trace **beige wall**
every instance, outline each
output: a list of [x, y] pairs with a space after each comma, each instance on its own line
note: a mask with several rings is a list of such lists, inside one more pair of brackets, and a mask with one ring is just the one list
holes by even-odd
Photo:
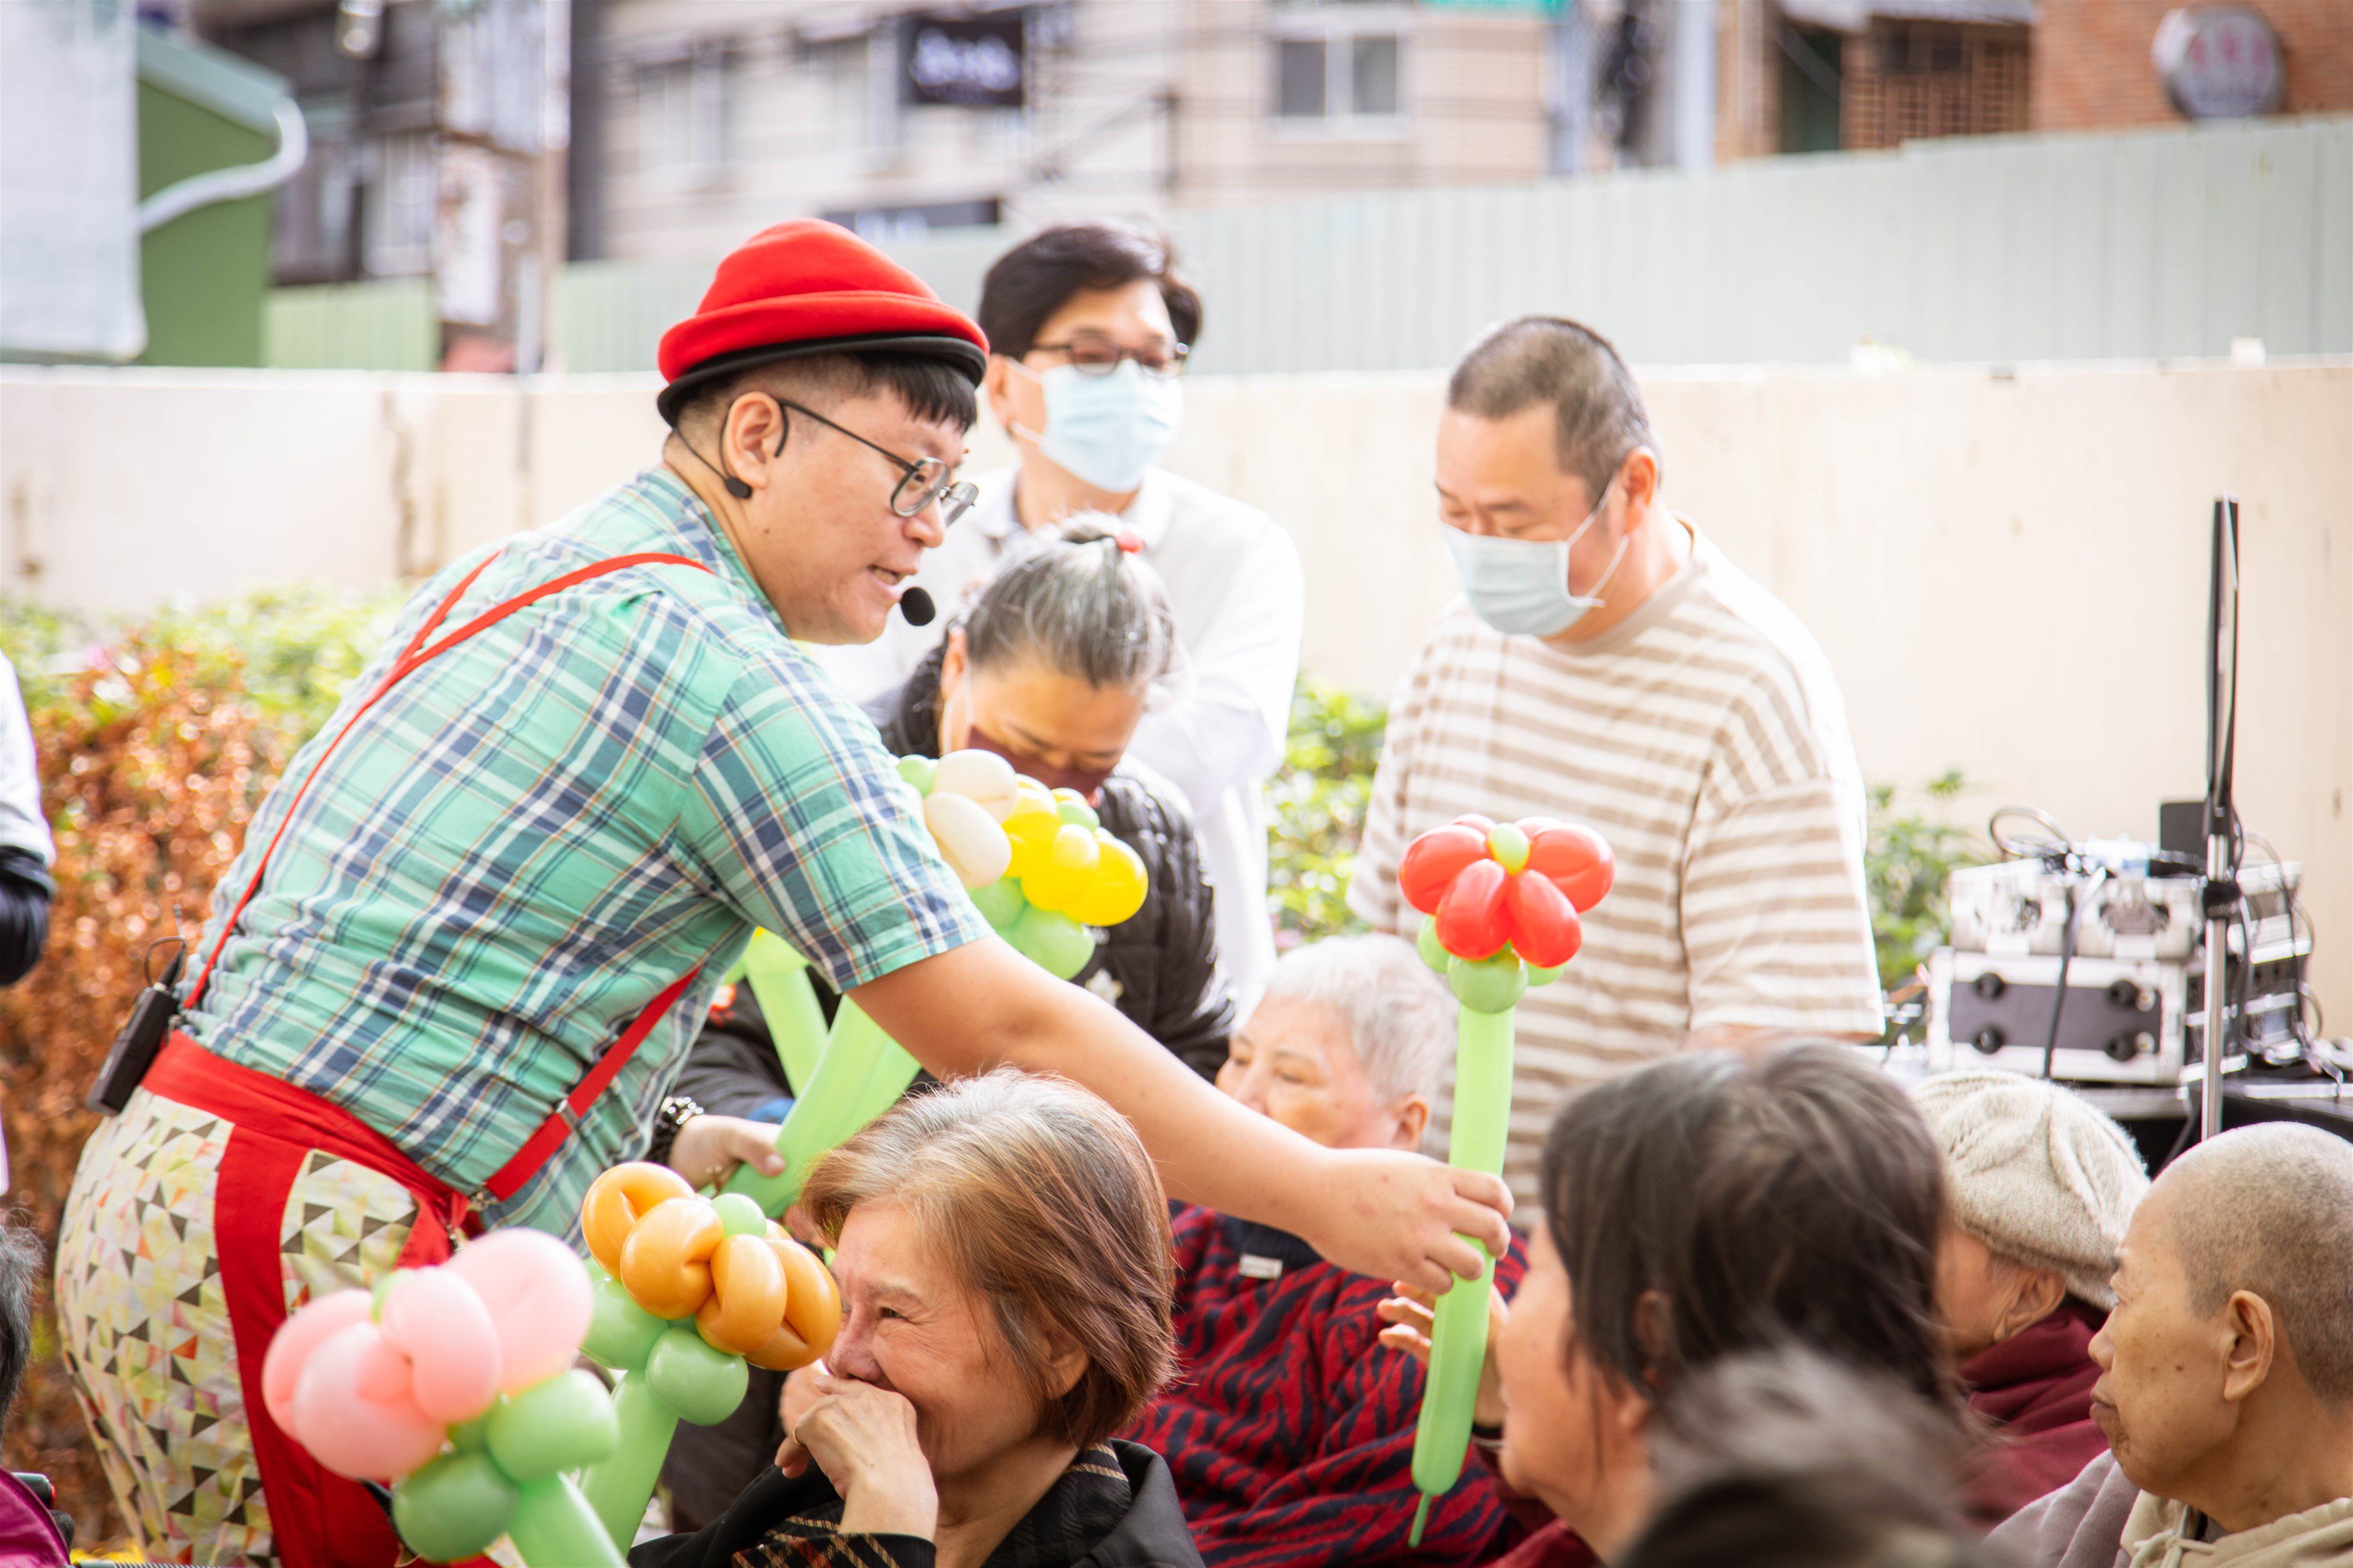
[[[2322, 995], [2340, 1033], [2353, 1021], [2353, 363], [2259, 369], [2148, 367], [1937, 371], [1879, 376], [1767, 369], [1644, 376], [1665, 458], [1668, 499], [1788, 604], [1821, 641], [1842, 681], [1865, 773], [1910, 784], [1957, 765], [1973, 780], [1966, 820], [2005, 800], [2040, 805], [2077, 834], [2154, 835], [2156, 803], [2200, 790], [2205, 534], [2211, 496], [2233, 487], [2243, 500], [2245, 595], [2240, 765], [2244, 819], [2306, 868]], [[61, 604], [134, 606], [303, 578], [375, 587], [584, 500], [651, 456], [659, 433], [645, 377], [543, 381], [333, 374], [7, 370], [0, 381], [0, 587]], [[1359, 689], [1385, 692], [1453, 588], [1430, 508], [1430, 443], [1440, 378], [1419, 374], [1198, 379], [1175, 467], [1267, 507], [1294, 531], [1309, 570], [1307, 667]], [[977, 432], [976, 458], [996, 461], [1002, 442]]]

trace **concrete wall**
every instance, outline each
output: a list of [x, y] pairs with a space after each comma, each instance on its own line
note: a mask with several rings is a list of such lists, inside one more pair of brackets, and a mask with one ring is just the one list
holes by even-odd
[[[1907, 784], [1960, 766], [1975, 786], [1959, 814], [1973, 824], [2004, 800], [2040, 805], [2077, 834], [2155, 835], [2156, 803], [2200, 790], [2202, 632], [2210, 500], [2228, 489], [2243, 500], [2241, 778], [2245, 821], [2306, 868], [2306, 902], [2318, 931], [2320, 991], [2338, 1031], [2353, 1021], [2353, 362], [2261, 369], [2115, 367], [1863, 374], [1780, 370], [1651, 373], [1644, 378], [1665, 452], [1667, 496], [1811, 626], [1841, 679], [1866, 774]], [[375, 587], [578, 503], [652, 457], [659, 435], [647, 377], [516, 382], [495, 377], [0, 370], [0, 587], [61, 604], [130, 607], [299, 578]], [[1195, 379], [1176, 468], [1267, 507], [1294, 531], [1309, 569], [1308, 668], [1356, 689], [1385, 693], [1453, 588], [1430, 507], [1430, 439], [1441, 380], [1418, 373]], [[979, 431], [976, 460], [1001, 458], [1001, 438]]]

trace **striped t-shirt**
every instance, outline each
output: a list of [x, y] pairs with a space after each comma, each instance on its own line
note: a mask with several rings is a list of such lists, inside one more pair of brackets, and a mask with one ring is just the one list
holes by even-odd
[[1349, 903], [1377, 928], [1412, 932], [1420, 918], [1400, 900], [1395, 878], [1401, 849], [1420, 832], [1471, 811], [1503, 820], [1546, 815], [1592, 826], [1618, 858], [1614, 890], [1585, 918], [1583, 948], [1556, 984], [1530, 991], [1518, 1008], [1514, 1095], [1505, 1172], [1525, 1221], [1537, 1207], [1536, 1161], [1549, 1123], [1575, 1089], [1676, 1050], [1689, 1032], [1716, 1025], [1875, 1036], [1882, 1018], [1863, 874], [1865, 802], [1839, 691], [1820, 647], [1783, 606], [1696, 533], [1690, 561], [1627, 619], [1591, 640], [1568, 647], [1493, 631], [1458, 603], [1407, 672], [1395, 699]]

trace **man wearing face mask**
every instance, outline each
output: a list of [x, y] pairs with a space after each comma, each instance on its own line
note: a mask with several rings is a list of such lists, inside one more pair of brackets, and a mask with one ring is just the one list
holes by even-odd
[[1662, 501], [1660, 448], [1634, 380], [1608, 342], [1575, 321], [1531, 316], [1497, 327], [1473, 346], [1451, 376], [1435, 463], [1442, 535], [1464, 591], [1403, 678], [1394, 703], [1349, 903], [1377, 928], [1411, 932], [1395, 880], [1400, 851], [1416, 835], [1467, 812], [1505, 820], [1546, 815], [1589, 823], [1613, 845], [1619, 868], [1612, 896], [1585, 917], [1583, 950], [1559, 983], [1530, 991], [1520, 1005], [1513, 1115], [1505, 1170], [1527, 1224], [1543, 1132], [1576, 1089], [1679, 1047], [1722, 1047], [1791, 1031], [1868, 1039], [1880, 1032], [1881, 1010], [1863, 876], [1865, 800], [1838, 688], [1820, 647], [1789, 613]]
[[[1182, 424], [1182, 364], [1201, 327], [1201, 302], [1162, 240], [1117, 223], [1075, 222], [1046, 228], [999, 258], [987, 275], [977, 319], [993, 345], [983, 392], [1019, 452], [1015, 466], [976, 477], [976, 505], [926, 562], [914, 582], [952, 615], [1006, 557], [1079, 512], [1112, 513], [1134, 535], [1168, 591], [1187, 665], [1181, 688], [1144, 715], [1127, 754], [1179, 788], [1192, 810], [1216, 898], [1219, 948], [1238, 1006], [1249, 1008], [1274, 958], [1266, 903], [1267, 828], [1261, 785], [1281, 763], [1300, 644], [1304, 587], [1290, 536], [1264, 513], [1157, 468]], [[901, 686], [944, 633], [942, 622], [920, 628], [896, 620], [876, 643], [827, 651], [826, 666], [861, 701]], [[1071, 763], [1068, 757], [1023, 758], [1032, 773]]]

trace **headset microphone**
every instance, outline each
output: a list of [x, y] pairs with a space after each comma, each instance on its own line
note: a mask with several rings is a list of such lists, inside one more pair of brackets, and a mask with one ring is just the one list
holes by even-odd
[[908, 587], [899, 601], [899, 607], [903, 617], [910, 626], [920, 627], [929, 624], [935, 616], [935, 608], [931, 595], [921, 587]]

